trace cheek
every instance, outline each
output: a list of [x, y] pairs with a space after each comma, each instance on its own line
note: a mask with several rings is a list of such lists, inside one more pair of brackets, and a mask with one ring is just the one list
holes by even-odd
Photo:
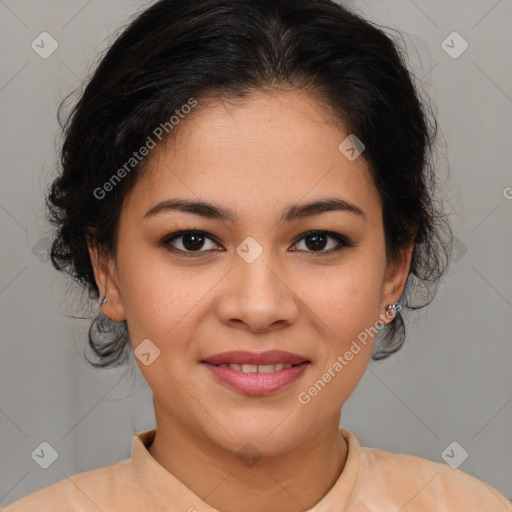
[[373, 324], [378, 319], [381, 289], [382, 271], [380, 262], [355, 256], [345, 264], [337, 266], [334, 271], [332, 267], [322, 270], [323, 276], [318, 275], [314, 278], [307, 278], [300, 294], [306, 304], [325, 324], [329, 328], [328, 335], [335, 338], [339, 343], [355, 337], [366, 327]]
[[183, 335], [191, 329], [197, 328], [197, 316], [202, 310], [200, 306], [205, 304], [209, 299], [209, 293], [222, 276], [211, 268], [173, 264], [165, 249], [139, 247], [133, 247], [129, 257], [123, 257], [119, 250], [118, 271], [122, 300], [133, 345], [135, 346], [146, 338], [152, 339], [161, 348], [166, 347], [166, 352], [171, 345], [174, 352], [180, 349], [175, 338], [184, 339]]
[[[317, 348], [319, 358], [317, 367], [311, 380], [307, 385], [312, 387], [303, 389], [299, 398], [310, 404], [305, 410], [311, 415], [318, 414], [318, 410], [339, 409], [352, 392], [366, 370], [374, 345], [373, 335], [375, 331], [371, 329], [378, 317], [378, 308], [381, 277], [377, 271], [354, 265], [350, 271], [332, 272], [330, 278], [319, 281], [309, 289], [308, 305], [313, 313], [312, 322], [316, 323], [322, 339]], [[377, 263], [373, 268], [379, 268]]]

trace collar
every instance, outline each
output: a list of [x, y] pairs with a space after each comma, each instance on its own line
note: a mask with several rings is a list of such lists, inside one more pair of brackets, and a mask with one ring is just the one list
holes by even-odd
[[[133, 477], [140, 489], [145, 494], [144, 501], [153, 506], [165, 507], [169, 510], [195, 510], [199, 512], [219, 512], [206, 503], [152, 457], [148, 450], [155, 437], [156, 429], [152, 429], [133, 435], [130, 463]], [[347, 457], [343, 471], [333, 486], [323, 498], [312, 508], [308, 512], [328, 512], [344, 510], [354, 490], [361, 463], [361, 449], [357, 439], [354, 434], [340, 427], [339, 432], [347, 443], [348, 449]]]

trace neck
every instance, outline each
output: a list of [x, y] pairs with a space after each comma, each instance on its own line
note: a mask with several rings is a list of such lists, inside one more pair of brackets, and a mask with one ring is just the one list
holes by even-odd
[[333, 486], [343, 470], [347, 455], [347, 443], [339, 433], [339, 414], [332, 418], [318, 433], [292, 452], [275, 456], [260, 455], [259, 459], [242, 463], [236, 455], [203, 438], [196, 435], [182, 425], [168, 418], [164, 420], [156, 414], [157, 429], [154, 441], [148, 450], [156, 461], [211, 507], [224, 512], [255, 512], [268, 509], [286, 511], [308, 510], [320, 501]]

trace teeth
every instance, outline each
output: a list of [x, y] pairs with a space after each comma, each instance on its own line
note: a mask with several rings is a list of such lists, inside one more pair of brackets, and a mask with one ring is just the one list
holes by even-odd
[[257, 368], [258, 373], [271, 373], [275, 371], [275, 365], [271, 364], [268, 364], [264, 365], [258, 365]]
[[268, 364], [263, 365], [245, 364], [239, 364], [233, 363], [229, 364], [223, 363], [218, 366], [223, 367], [229, 367], [234, 370], [239, 371], [246, 373], [270, 373], [284, 369], [292, 368], [290, 367], [294, 366], [290, 363], [286, 363]]

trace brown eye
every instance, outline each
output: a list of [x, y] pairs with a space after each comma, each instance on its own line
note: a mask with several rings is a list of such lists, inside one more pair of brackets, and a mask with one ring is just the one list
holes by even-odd
[[[194, 231], [191, 230], [187, 231], [180, 231], [167, 236], [160, 243], [170, 250], [185, 253], [203, 253], [215, 250], [217, 246], [215, 241], [212, 237], [201, 231]], [[211, 247], [208, 247], [204, 250], [202, 250], [207, 242], [210, 242]]]
[[187, 250], [193, 251], [201, 248], [204, 244], [206, 238], [201, 234], [191, 233], [182, 236], [182, 244], [185, 248]]
[[316, 234], [305, 237], [305, 241], [307, 248], [315, 251], [324, 249], [327, 244], [329, 237], [324, 234]]
[[[304, 242], [306, 249], [298, 249], [306, 252], [319, 253], [331, 253], [339, 251], [346, 247], [352, 247], [355, 245], [344, 237], [336, 233], [325, 231], [315, 231], [306, 233], [300, 238], [298, 242]], [[334, 242], [329, 244], [329, 240], [333, 240]], [[329, 250], [324, 250], [327, 246]]]

